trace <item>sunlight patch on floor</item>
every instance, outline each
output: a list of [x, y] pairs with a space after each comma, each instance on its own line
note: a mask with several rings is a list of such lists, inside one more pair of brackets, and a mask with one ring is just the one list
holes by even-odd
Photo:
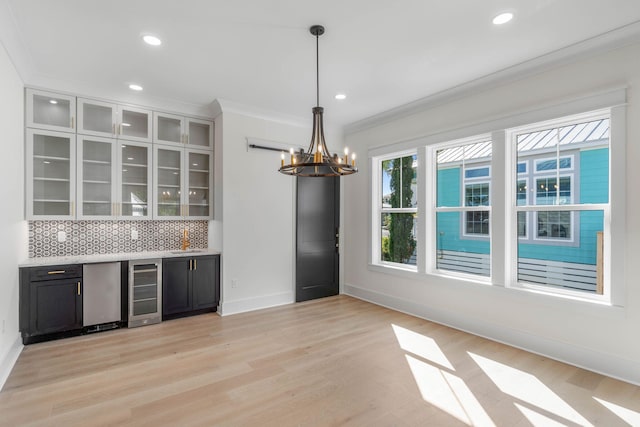
[[456, 376], [415, 358], [409, 355], [405, 355], [410, 368], [423, 399], [430, 404], [435, 406], [470, 426], [496, 426], [471, 391], [461, 379]]
[[[584, 426], [592, 426], [592, 424], [537, 378], [530, 374], [490, 359], [468, 352], [470, 356], [502, 392], [510, 395], [526, 403], [531, 406], [537, 407], [544, 411], [561, 417], [568, 421]], [[535, 411], [530, 410], [532, 414]]]
[[593, 398], [612, 412], [620, 418], [632, 426], [640, 426], [640, 413], [630, 409], [621, 406], [607, 401], [594, 396]]
[[455, 370], [434, 339], [393, 324], [391, 326], [402, 349], [415, 355], [449, 369], [451, 370]]
[[550, 418], [531, 409], [517, 403], [514, 403], [517, 408], [527, 419], [534, 427], [566, 427], [566, 424], [557, 421]]

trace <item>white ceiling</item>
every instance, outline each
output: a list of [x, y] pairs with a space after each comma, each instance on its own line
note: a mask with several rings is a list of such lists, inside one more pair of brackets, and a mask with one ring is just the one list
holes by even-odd
[[[15, 32], [0, 32], [4, 43], [27, 84], [116, 99], [139, 100], [141, 104], [172, 102], [207, 108], [215, 98], [297, 117], [311, 117], [311, 109], [315, 104], [315, 38], [307, 32], [311, 24], [324, 24], [327, 33], [320, 37], [320, 104], [325, 107], [326, 120], [336, 125], [348, 124], [454, 87], [579, 42], [640, 21], [640, 0], [324, 0], [320, 1], [298, 0], [1, 0], [5, 23], [10, 22]], [[498, 28], [490, 22], [497, 13], [507, 10], [516, 13], [513, 21]], [[164, 45], [154, 48], [143, 44], [141, 34], [158, 34]], [[126, 86], [133, 81], [145, 87], [141, 94], [132, 94]], [[344, 102], [333, 99], [337, 91], [348, 94]]]

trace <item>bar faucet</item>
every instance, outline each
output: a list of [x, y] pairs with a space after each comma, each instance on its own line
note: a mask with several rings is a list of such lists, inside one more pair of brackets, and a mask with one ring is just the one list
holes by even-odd
[[183, 251], [190, 247], [190, 243], [188, 235], [188, 231], [186, 228], [183, 232], [182, 247], [181, 247]]

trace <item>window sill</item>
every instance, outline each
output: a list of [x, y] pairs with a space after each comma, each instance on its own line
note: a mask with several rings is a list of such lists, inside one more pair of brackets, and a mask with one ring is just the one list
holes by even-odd
[[377, 264], [369, 263], [368, 266], [369, 270], [374, 272], [393, 275], [410, 278], [414, 279], [418, 277], [417, 267], [407, 266], [406, 267], [399, 264]]

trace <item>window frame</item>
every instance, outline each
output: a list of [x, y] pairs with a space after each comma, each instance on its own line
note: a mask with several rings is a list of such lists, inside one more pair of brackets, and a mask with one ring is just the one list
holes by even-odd
[[[536, 292], [544, 294], [588, 301], [611, 303], [613, 299], [612, 294], [611, 266], [613, 250], [604, 251], [603, 293], [599, 294], [522, 281], [518, 279], [518, 243], [532, 243], [544, 244], [551, 241], [556, 245], [579, 245], [579, 221], [574, 212], [591, 211], [603, 211], [603, 232], [605, 243], [610, 242], [611, 236], [610, 226], [613, 177], [611, 166], [612, 161], [613, 107], [588, 112], [506, 129], [506, 149], [508, 178], [506, 182], [506, 189], [509, 199], [509, 214], [516, 218], [515, 222], [508, 222], [507, 239], [511, 239], [512, 243], [507, 243], [510, 250], [507, 256], [509, 260], [505, 283], [507, 288]], [[526, 206], [517, 206], [516, 197], [518, 176], [517, 169], [518, 158], [517, 139], [518, 134], [535, 132], [552, 128], [559, 128], [575, 124], [596, 120], [609, 117], [610, 127], [608, 147], [609, 153], [609, 198], [607, 203], [574, 203], [580, 196], [575, 190], [580, 187], [575, 178], [577, 168], [575, 152], [557, 156], [559, 162], [564, 157], [572, 156], [571, 168], [547, 170], [536, 173], [536, 158], [532, 158], [533, 174], [528, 174], [533, 180], [545, 176], [551, 176], [551, 172], [556, 172], [554, 177], [571, 175], [571, 203], [559, 205], [535, 205], [536, 196], [532, 195], [533, 200]], [[573, 243], [563, 239], [541, 239], [537, 237], [537, 211], [571, 211]], [[517, 235], [517, 212], [531, 212], [535, 229], [530, 241], [524, 242]], [[571, 170], [569, 173], [558, 172]], [[619, 116], [616, 120], [622, 121]]]
[[[468, 162], [460, 161], [460, 206], [438, 206], [437, 200], [438, 170], [438, 151], [485, 142], [490, 142], [493, 150], [494, 141], [491, 134], [479, 134], [468, 138], [464, 138], [431, 144], [426, 147], [426, 165], [430, 165], [429, 175], [432, 184], [428, 188], [426, 196], [429, 212], [427, 212], [429, 224], [426, 245], [427, 249], [426, 260], [426, 273], [444, 277], [455, 277], [480, 283], [490, 284], [493, 279], [494, 270], [493, 265], [492, 225], [493, 217], [492, 213], [493, 187], [491, 183], [493, 175], [493, 152], [490, 160], [483, 159], [479, 161], [473, 159]], [[438, 250], [437, 215], [442, 212], [460, 212], [460, 238], [466, 240], [475, 240], [486, 241], [490, 244], [489, 259], [489, 276], [484, 276], [471, 273], [467, 273], [437, 268]], [[465, 206], [464, 196], [466, 164], [484, 164], [478, 168], [489, 167], [489, 206]], [[489, 215], [489, 234], [485, 236], [463, 236], [465, 213], [474, 211], [487, 211]], [[488, 177], [480, 177], [486, 181]], [[484, 166], [486, 162], [490, 163]]]
[[[386, 161], [415, 155], [417, 164], [416, 169], [416, 177], [419, 169], [418, 153], [416, 149], [395, 152], [371, 158], [372, 172], [376, 182], [375, 202], [376, 210], [372, 219], [372, 255], [371, 264], [386, 267], [392, 267], [398, 269], [410, 271], [417, 271], [417, 261], [416, 265], [382, 260], [382, 215], [386, 213], [392, 214], [397, 213], [412, 213], [416, 219], [414, 226], [417, 230], [418, 224], [417, 225], [418, 208], [420, 205], [420, 196], [417, 184], [416, 187], [416, 206], [407, 208], [400, 208], [384, 207], [382, 202], [383, 180], [382, 164]], [[419, 234], [416, 230], [416, 244], [418, 247]], [[420, 256], [416, 247], [416, 257]]]

